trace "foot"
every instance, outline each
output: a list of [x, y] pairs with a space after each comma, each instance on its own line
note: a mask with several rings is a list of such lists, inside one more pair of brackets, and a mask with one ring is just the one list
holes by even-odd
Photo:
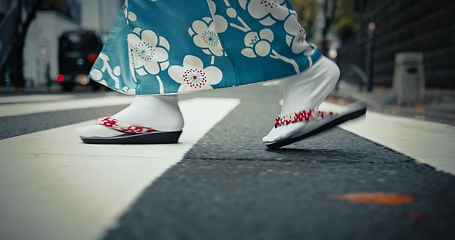
[[318, 125], [322, 122], [326, 122], [328, 119], [332, 119], [335, 114], [332, 112], [323, 112], [312, 109], [310, 110], [304, 110], [294, 113], [282, 116], [283, 115], [278, 116], [275, 121], [275, 125], [273, 129], [263, 138], [263, 142], [268, 145], [288, 139], [302, 132], [303, 129], [311, 129]]
[[[263, 138], [263, 141], [269, 149], [276, 149], [304, 139], [330, 129], [342, 123], [360, 117], [366, 113], [366, 104], [362, 102], [358, 102], [352, 104], [347, 107], [347, 110], [339, 114], [337, 114], [330, 112], [326, 112], [304, 111], [283, 117], [277, 117], [275, 128], [270, 131], [268, 135]], [[309, 112], [309, 114], [304, 114], [302, 118], [302, 112], [306, 113]]]
[[[136, 96], [132, 104], [118, 113], [110, 117], [121, 123], [136, 127], [153, 130], [154, 134], [166, 132], [181, 132], [183, 125], [183, 118], [179, 109], [176, 95], [162, 96], [150, 96]], [[76, 131], [83, 140], [95, 138], [99, 139], [106, 138], [111, 138], [126, 134], [131, 134], [108, 126], [99, 121], [98, 124], [79, 128]]]
[[[322, 119], [318, 114], [317, 108], [328, 96], [335, 86], [340, 74], [338, 66], [332, 61], [323, 57], [311, 67], [302, 73], [286, 78], [284, 84], [285, 88], [284, 90], [283, 105], [280, 113], [281, 119], [294, 119], [296, 113], [303, 114], [311, 114], [310, 119], [303, 121], [295, 121], [290, 124], [280, 124], [280, 126], [276, 126], [263, 138], [263, 142], [268, 145], [288, 139], [301, 132], [303, 128], [313, 128], [313, 125], [318, 125]], [[325, 117], [327, 120], [327, 113]]]

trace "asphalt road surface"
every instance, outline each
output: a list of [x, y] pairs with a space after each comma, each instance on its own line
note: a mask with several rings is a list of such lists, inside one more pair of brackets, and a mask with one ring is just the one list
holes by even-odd
[[[184, 136], [179, 144], [163, 146], [88, 146], [81, 143], [73, 131], [76, 126], [89, 124], [88, 120], [115, 113], [124, 107], [130, 99], [111, 93], [85, 93], [12, 97], [1, 97], [0, 162], [0, 239], [81, 239], [231, 240], [236, 239], [258, 240], [331, 239], [455, 239], [455, 178], [449, 164], [416, 161], [410, 153], [403, 154], [399, 148], [367, 139], [347, 130], [337, 128], [278, 150], [267, 150], [260, 138], [269, 131], [279, 110], [280, 85], [248, 87], [183, 95], [181, 99], [182, 110], [188, 117], [184, 131], [192, 133]], [[353, 193], [392, 193], [411, 197], [410, 202], [394, 205], [379, 203], [360, 203], [337, 199], [335, 196]], [[426, 150], [430, 159], [439, 157], [438, 142], [423, 147], [416, 143], [416, 151]], [[120, 100], [110, 105], [103, 102], [111, 97]], [[445, 149], [448, 155], [454, 154], [454, 149]], [[180, 151], [177, 157], [166, 155]], [[395, 122], [386, 122], [386, 126], [392, 127]], [[455, 137], [449, 132], [448, 139]], [[199, 111], [208, 111], [204, 116]], [[382, 128], [383, 133], [391, 129]]]

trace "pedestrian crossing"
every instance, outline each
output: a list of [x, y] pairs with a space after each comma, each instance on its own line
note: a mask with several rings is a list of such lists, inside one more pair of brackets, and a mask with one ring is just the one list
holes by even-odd
[[[170, 167], [180, 161], [185, 153], [209, 130], [241, 102], [237, 99], [190, 99], [180, 103], [181, 110], [187, 122], [178, 144], [166, 145], [131, 145], [126, 149], [113, 145], [84, 145], [73, 131], [79, 126], [86, 126], [94, 122], [90, 121], [11, 138], [0, 141], [0, 151], [2, 155], [0, 162], [0, 209], [0, 239], [60, 239], [75, 240], [100, 238], [104, 231], [114, 225], [116, 220], [145, 188]], [[104, 106], [113, 104], [126, 103], [126, 97], [110, 98], [94, 101], [90, 99], [55, 104], [51, 103], [38, 108], [35, 104], [19, 104], [14, 112], [8, 107], [9, 112], [3, 111], [4, 115], [10, 115], [52, 110], [62, 109], [66, 106], [81, 107], [93, 106], [93, 101]]]
[[[144, 189], [171, 167], [179, 162], [187, 151], [215, 125], [242, 103], [238, 98], [193, 98], [179, 102], [185, 120], [185, 128], [178, 144], [166, 145], [135, 145], [125, 148], [114, 145], [83, 145], [73, 130], [78, 127], [92, 124], [92, 120], [62, 127], [1, 140], [0, 145], [1, 158], [0, 167], [0, 239], [99, 239], [106, 229], [113, 227], [120, 216], [136, 199]], [[364, 119], [344, 124], [341, 128], [374, 142], [392, 149], [443, 171], [455, 174], [453, 141], [455, 129], [447, 125], [385, 115], [369, 111]], [[42, 98], [35, 96], [33, 102], [17, 98], [13, 101], [6, 98], [0, 100], [7, 104], [0, 105], [0, 117], [25, 115], [33, 113], [128, 104], [132, 97], [118, 96], [110, 96], [101, 98], [74, 99], [66, 97], [57, 103], [55, 98]], [[342, 111], [344, 107], [324, 102], [321, 108], [328, 110]]]

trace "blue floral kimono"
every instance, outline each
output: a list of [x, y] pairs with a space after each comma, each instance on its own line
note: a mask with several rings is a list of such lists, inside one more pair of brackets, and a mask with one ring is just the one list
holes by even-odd
[[288, 0], [126, 0], [126, 1], [102, 50], [90, 73], [92, 79], [117, 91], [128, 94], [170, 94], [238, 86], [276, 79], [296, 74], [308, 68], [321, 57], [321, 52], [305, 40], [306, 32], [297, 21], [297, 17]]

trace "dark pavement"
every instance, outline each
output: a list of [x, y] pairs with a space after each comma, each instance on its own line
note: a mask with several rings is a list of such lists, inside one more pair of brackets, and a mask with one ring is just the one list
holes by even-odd
[[[107, 233], [104, 239], [189, 239], [193, 240], [218, 239], [402, 239], [454, 239], [455, 233], [455, 177], [446, 173], [438, 172], [428, 165], [418, 164], [412, 159], [340, 129], [335, 129], [276, 151], [268, 151], [260, 141], [260, 137], [268, 130], [271, 124], [269, 114], [278, 111], [278, 106], [269, 98], [270, 104], [264, 103], [264, 99], [247, 99], [225, 119], [217, 125], [187, 153], [183, 161], [167, 172], [148, 188], [130, 209], [121, 218], [118, 226]], [[349, 202], [333, 199], [334, 195], [358, 192], [378, 192], [411, 194], [415, 197], [412, 203], [396, 206], [387, 206]]]

